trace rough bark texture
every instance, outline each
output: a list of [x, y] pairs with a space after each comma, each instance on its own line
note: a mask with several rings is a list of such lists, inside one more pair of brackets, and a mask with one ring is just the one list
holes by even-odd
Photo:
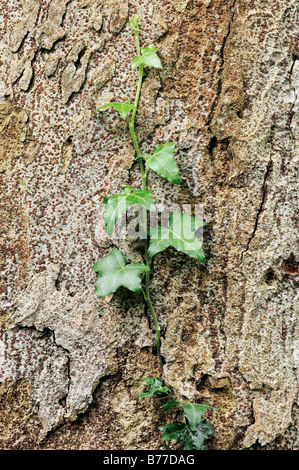
[[152, 326], [140, 295], [121, 290], [110, 298], [98, 299], [94, 294], [92, 264], [114, 246], [121, 248], [130, 261], [142, 260], [141, 246], [121, 240], [109, 240], [104, 230], [101, 208], [102, 197], [119, 191], [121, 185], [141, 185], [129, 132], [114, 112], [90, 118], [93, 108], [109, 101], [134, 98], [138, 76], [129, 69], [135, 53], [132, 32], [126, 27], [128, 16], [137, 13], [141, 16], [142, 45], [157, 44], [164, 69], [147, 71], [136, 125], [143, 152], [151, 150], [156, 142], [176, 141], [176, 156], [183, 180], [180, 189], [150, 173], [149, 184], [159, 202], [203, 204], [207, 228], [204, 235], [205, 266], [170, 249], [155, 258], [151, 293], [162, 327], [162, 352], [165, 362], [164, 378], [179, 398], [207, 403], [218, 408], [218, 412], [207, 414], [216, 432], [208, 448], [223, 449], [298, 449], [298, 370], [299, 366], [298, 299], [299, 254], [297, 237], [298, 133], [298, 3], [294, 0], [118, 0], [2, 0], [0, 7], [2, 100], [0, 104], [1, 251], [0, 432], [1, 449], [161, 449], [158, 426], [167, 422], [157, 403], [137, 398], [142, 388], [139, 378], [159, 374]]

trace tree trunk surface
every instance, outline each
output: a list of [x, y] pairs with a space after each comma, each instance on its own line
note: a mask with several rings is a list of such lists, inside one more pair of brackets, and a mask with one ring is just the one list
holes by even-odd
[[175, 186], [151, 172], [147, 184], [161, 204], [201, 204], [207, 225], [204, 230], [205, 265], [171, 248], [154, 257], [151, 295], [162, 329], [163, 378], [179, 399], [206, 403], [218, 409], [206, 413], [215, 431], [207, 449], [298, 449], [298, 370], [299, 366], [298, 297], [299, 253], [297, 231], [299, 65], [298, 60], [298, 3], [294, 0], [81, 0], [2, 0], [0, 7], [1, 44], [0, 71], [1, 286], [0, 349], [0, 448], [4, 449], [162, 449], [158, 427], [166, 423], [168, 418], [155, 400], [137, 398], [144, 386], [141, 378], [159, 375], [153, 326], [141, 296], [122, 289], [105, 299], [95, 297], [93, 263], [115, 246], [123, 251], [128, 261], [142, 261], [142, 244], [124, 239], [108, 238], [103, 223], [103, 197], [120, 192], [122, 186], [140, 187], [141, 179], [127, 125], [111, 110], [91, 116], [93, 109], [107, 102], [134, 99], [139, 74], [131, 71], [131, 61], [136, 55], [133, 33], [127, 26], [129, 16], [140, 15], [141, 46], [156, 45], [164, 69], [146, 69], [136, 127], [142, 152], [150, 152], [157, 143], [175, 142], [182, 183]]

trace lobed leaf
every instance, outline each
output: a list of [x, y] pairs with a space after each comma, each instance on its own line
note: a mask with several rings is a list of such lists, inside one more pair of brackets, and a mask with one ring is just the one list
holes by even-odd
[[98, 260], [92, 267], [93, 271], [98, 274], [96, 283], [95, 284], [95, 294], [100, 298], [114, 293], [118, 288], [122, 286], [134, 292], [138, 292], [141, 291], [141, 282], [140, 273], [143, 272], [150, 271], [149, 267], [142, 263], [133, 263], [126, 265], [126, 259], [122, 251], [114, 248], [108, 255]]
[[178, 443], [182, 444], [184, 450], [205, 450], [205, 442], [207, 438], [211, 437], [214, 433], [214, 431], [210, 423], [204, 420], [196, 427], [196, 428], [192, 430], [187, 425], [185, 430], [179, 438]]
[[145, 154], [140, 155], [146, 160], [146, 168], [151, 169], [159, 175], [163, 177], [169, 181], [175, 184], [180, 184], [180, 176], [178, 167], [173, 155], [175, 148], [175, 144], [170, 142], [164, 145], [160, 145], [156, 146], [154, 150], [153, 155]]
[[136, 69], [141, 65], [162, 69], [162, 65], [159, 56], [156, 54], [157, 48], [153, 46], [151, 47], [147, 47], [141, 48], [141, 54], [134, 58], [132, 62], [132, 70]]
[[181, 402], [174, 400], [176, 399], [172, 399], [170, 400], [165, 404], [160, 407], [167, 413], [177, 405]]
[[147, 378], [143, 379], [147, 384], [148, 389], [143, 392], [138, 396], [141, 397], [151, 397], [155, 395], [162, 395], [167, 393], [171, 393], [171, 389], [167, 386], [163, 384], [163, 382], [156, 376], [152, 378]]
[[128, 99], [128, 100], [122, 103], [116, 102], [111, 102], [101, 106], [92, 112], [92, 114], [101, 110], [109, 108], [113, 108], [117, 111], [119, 112], [120, 116], [124, 119], [126, 119], [131, 111], [136, 109], [135, 105], [134, 105], [130, 103], [131, 99]]
[[167, 424], [158, 428], [158, 429], [162, 431], [162, 441], [166, 441], [175, 440], [179, 442], [179, 440], [186, 427], [186, 423], [176, 422], [172, 424]]
[[104, 215], [106, 230], [109, 236], [111, 236], [116, 223], [119, 218], [126, 213], [129, 208], [135, 205], [143, 206], [147, 210], [151, 211], [156, 210], [155, 201], [152, 195], [152, 191], [148, 190], [144, 190], [140, 189], [133, 191], [133, 188], [128, 186], [129, 187], [123, 187], [123, 193], [106, 197], [104, 198], [105, 210]]
[[187, 214], [176, 212], [170, 214], [168, 227], [160, 226], [150, 228], [149, 233], [151, 238], [148, 252], [150, 257], [154, 257], [153, 256], [169, 247], [173, 247], [179, 251], [184, 253], [194, 258], [203, 263], [205, 258], [202, 246], [202, 242], [195, 234], [199, 227], [202, 227], [207, 224], [200, 218], [187, 215]]
[[187, 402], [181, 402], [180, 405], [183, 410], [184, 414], [184, 415], [187, 419], [191, 430], [194, 430], [202, 421], [203, 416], [205, 412], [208, 408], [215, 410], [215, 409], [208, 405], [204, 404], [199, 404]]
[[213, 435], [214, 431], [211, 425], [206, 420], [202, 420], [197, 427], [192, 430], [186, 423], [177, 422], [173, 424], [168, 424], [159, 428], [162, 432], [162, 441], [176, 440], [178, 444], [182, 445], [184, 450], [205, 450], [205, 442], [207, 438]]

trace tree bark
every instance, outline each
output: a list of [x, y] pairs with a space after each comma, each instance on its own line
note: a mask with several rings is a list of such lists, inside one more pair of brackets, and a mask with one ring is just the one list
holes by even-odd
[[115, 246], [121, 249], [129, 261], [143, 261], [139, 243], [106, 236], [103, 221], [102, 197], [119, 192], [122, 185], [141, 186], [140, 175], [128, 129], [116, 113], [106, 112], [90, 116], [93, 110], [104, 103], [134, 98], [139, 74], [131, 71], [131, 62], [136, 54], [133, 36], [126, 23], [130, 15], [140, 14], [141, 46], [156, 44], [164, 70], [146, 70], [136, 122], [137, 134], [143, 152], [151, 151], [157, 143], [175, 142], [182, 184], [174, 187], [151, 172], [147, 183], [160, 203], [202, 204], [207, 225], [204, 231], [205, 264], [170, 249], [157, 255], [152, 266], [151, 297], [160, 322], [165, 381], [180, 399], [208, 403], [219, 411], [206, 413], [215, 430], [209, 449], [298, 449], [298, 369], [299, 365], [298, 302], [299, 259], [297, 230], [298, 120], [298, 3], [294, 0], [118, 0], [3, 0], [0, 6], [1, 44], [0, 76], [1, 280], [2, 293], [0, 325], [0, 448], [5, 449], [161, 449], [159, 426], [168, 420], [155, 401], [137, 398], [143, 387], [141, 378], [159, 374], [153, 328], [141, 295], [121, 290], [109, 298], [98, 299], [94, 294], [93, 263]]

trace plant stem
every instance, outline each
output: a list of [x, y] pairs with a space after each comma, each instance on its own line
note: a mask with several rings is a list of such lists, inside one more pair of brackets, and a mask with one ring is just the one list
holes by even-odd
[[[138, 159], [142, 180], [142, 189], [145, 190], [147, 189], [147, 172], [145, 171], [141, 154], [135, 132], [135, 119], [138, 107], [140, 97], [143, 78], [143, 65], [139, 65], [139, 77], [136, 95], [134, 103], [135, 107], [129, 120], [129, 128], [131, 136]], [[145, 292], [142, 290], [144, 297], [146, 303], [151, 314], [154, 324], [156, 336], [156, 346], [158, 359], [161, 370], [163, 373], [163, 364], [160, 349], [160, 326], [158, 322], [157, 317], [150, 298], [149, 286], [150, 280], [150, 272], [146, 272], [145, 283]], [[151, 267], [151, 259], [148, 254], [148, 242], [147, 237], [144, 241], [145, 259], [147, 266]], [[136, 47], [138, 55], [140, 55], [140, 50], [139, 33], [137, 29], [134, 33], [136, 43]]]
[[132, 115], [129, 121], [129, 127], [131, 136], [134, 146], [138, 158], [142, 179], [142, 189], [145, 190], [146, 188], [146, 175], [141, 155], [135, 132], [135, 119], [137, 111], [140, 96], [142, 84], [143, 76], [143, 67], [141, 64], [139, 67], [139, 78], [137, 90], [134, 105], [135, 105], [135, 109], [132, 113]]
[[162, 372], [163, 370], [163, 364], [160, 349], [160, 326], [158, 322], [157, 317], [150, 298], [149, 289], [149, 278], [150, 272], [146, 272], [146, 283], [145, 287], [146, 291], [144, 292], [143, 290], [144, 299], [151, 313], [152, 318], [154, 323], [156, 335], [156, 343], [157, 353], [159, 364]]

